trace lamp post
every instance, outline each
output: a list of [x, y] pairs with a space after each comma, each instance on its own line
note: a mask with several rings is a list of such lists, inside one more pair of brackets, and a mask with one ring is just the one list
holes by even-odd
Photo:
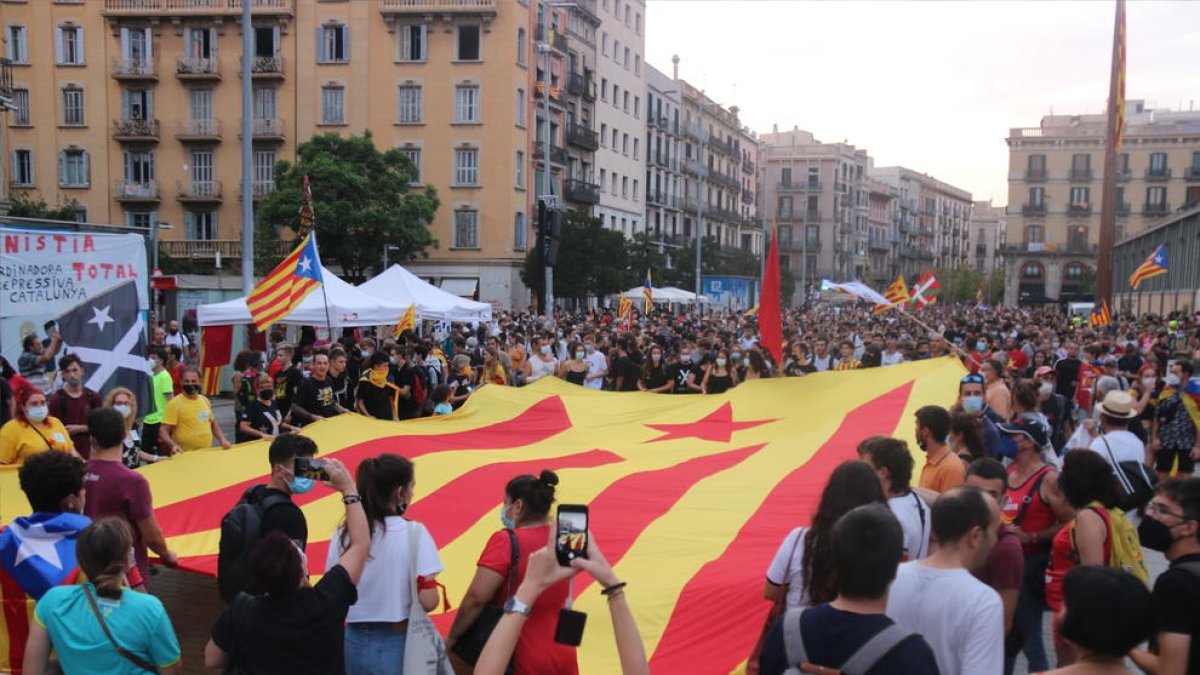
[[242, 2], [241, 26], [242, 34], [242, 155], [242, 254], [241, 260], [242, 292], [248, 296], [254, 287], [254, 212], [252, 174], [253, 170], [252, 161], [253, 132], [252, 107], [253, 88], [252, 83], [252, 63], [254, 56], [255, 44], [251, 18], [252, 12], [252, 3], [248, 0]]
[[553, 299], [553, 269], [546, 255], [549, 244], [548, 239], [552, 234], [548, 225], [550, 211], [558, 206], [553, 190], [553, 181], [551, 161], [552, 141], [552, 130], [550, 112], [551, 74], [551, 59], [550, 8], [569, 8], [579, 6], [574, 2], [554, 2], [542, 1], [540, 5], [539, 22], [541, 26], [541, 39], [536, 46], [536, 51], [543, 56], [542, 107], [545, 127], [542, 139], [543, 147], [543, 191], [540, 199], [542, 208], [538, 212], [545, 217], [539, 218], [538, 228], [541, 234], [541, 248], [538, 253], [543, 271], [542, 310], [548, 314], [552, 313]]

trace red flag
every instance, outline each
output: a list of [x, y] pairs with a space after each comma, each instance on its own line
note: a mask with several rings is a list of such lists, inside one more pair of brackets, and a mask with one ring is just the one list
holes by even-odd
[[776, 364], [782, 364], [782, 348], [781, 285], [777, 234], [772, 230], [767, 257], [766, 266], [761, 288], [758, 316], [760, 331], [760, 345], [768, 350]]
[[219, 376], [222, 367], [230, 363], [231, 358], [233, 326], [210, 326], [201, 328], [201, 361], [203, 377], [203, 391], [206, 396], [211, 396], [219, 393]]

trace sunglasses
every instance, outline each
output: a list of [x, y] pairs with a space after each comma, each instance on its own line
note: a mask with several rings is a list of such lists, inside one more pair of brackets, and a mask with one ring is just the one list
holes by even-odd
[[983, 384], [985, 379], [981, 375], [973, 373], [963, 377], [960, 381], [960, 383], [972, 383]]

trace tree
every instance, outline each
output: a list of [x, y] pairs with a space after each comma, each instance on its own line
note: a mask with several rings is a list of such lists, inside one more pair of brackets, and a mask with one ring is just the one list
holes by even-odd
[[[410, 185], [418, 176], [416, 167], [400, 149], [391, 149], [381, 152], [375, 147], [370, 130], [361, 135], [346, 137], [331, 133], [317, 136], [297, 147], [297, 162], [280, 161], [276, 167], [276, 190], [257, 207], [256, 237], [259, 242], [275, 241], [284, 227], [298, 228], [298, 212], [302, 204], [302, 178], [307, 174], [311, 184], [316, 230], [323, 262], [340, 265], [345, 275], [353, 280], [361, 280], [381, 270], [384, 247], [389, 247], [389, 260], [404, 261], [427, 255], [426, 249], [438, 243], [431, 238], [427, 225], [432, 220], [440, 202], [433, 187], [410, 192]], [[279, 260], [265, 260], [260, 256], [259, 260], [268, 269]], [[266, 251], [269, 247], [260, 245], [255, 250]]]
[[54, 208], [50, 207], [40, 196], [36, 198], [22, 193], [14, 193], [12, 197], [8, 215], [14, 217], [36, 219], [68, 221], [75, 221], [84, 210], [83, 206], [75, 199], [69, 199]]
[[[623, 285], [629, 269], [625, 239], [620, 232], [603, 228], [602, 219], [579, 211], [570, 211], [563, 214], [559, 250], [554, 272], [554, 292], [556, 297], [574, 299], [582, 303], [590, 296], [601, 296], [626, 290]], [[531, 288], [541, 288], [543, 271], [540, 267], [536, 250], [531, 249], [527, 255], [521, 275], [523, 282]]]
[[628, 272], [622, 286], [626, 288], [643, 282], [647, 270], [653, 270], [653, 284], [658, 287], [676, 285], [675, 281], [679, 276], [679, 269], [667, 269], [667, 255], [663, 245], [648, 232], [638, 232], [626, 244]]

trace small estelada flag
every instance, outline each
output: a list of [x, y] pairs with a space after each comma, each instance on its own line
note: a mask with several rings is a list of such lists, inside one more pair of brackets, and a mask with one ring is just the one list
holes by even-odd
[[394, 338], [399, 338], [405, 330], [415, 330], [415, 303], [412, 303], [394, 327], [392, 333]]

